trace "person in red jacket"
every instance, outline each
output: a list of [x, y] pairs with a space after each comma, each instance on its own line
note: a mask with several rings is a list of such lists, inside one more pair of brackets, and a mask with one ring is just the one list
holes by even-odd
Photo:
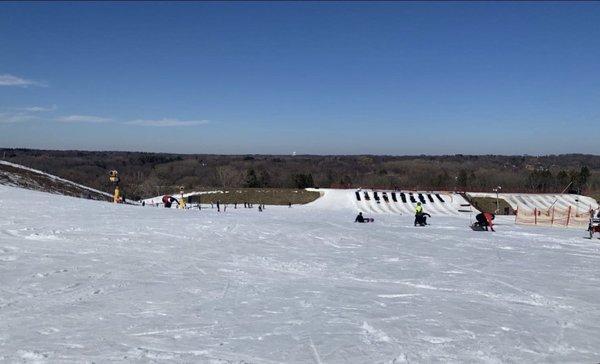
[[477, 224], [482, 227], [484, 227], [487, 232], [489, 227], [493, 233], [494, 232], [496, 231], [493, 228], [493, 220], [495, 219], [495, 215], [491, 213], [487, 212], [484, 212], [477, 215], [476, 216]]

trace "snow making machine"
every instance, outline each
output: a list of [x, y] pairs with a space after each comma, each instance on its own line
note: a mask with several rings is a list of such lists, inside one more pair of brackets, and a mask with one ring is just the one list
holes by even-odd
[[115, 186], [113, 199], [114, 197], [114, 203], [118, 203], [122, 202], [122, 199], [120, 190], [119, 185], [120, 179], [117, 171], [112, 169], [109, 173], [109, 179], [111, 183]]
[[183, 209], [187, 208], [186, 207], [186, 203], [184, 195], [184, 186], [180, 186], [180, 195], [181, 195], [180, 199], [178, 203], [178, 208]]

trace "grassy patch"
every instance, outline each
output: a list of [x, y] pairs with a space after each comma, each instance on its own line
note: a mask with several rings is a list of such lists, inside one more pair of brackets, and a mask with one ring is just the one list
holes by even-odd
[[[231, 204], [236, 203], [241, 204], [246, 203], [272, 205], [305, 204], [314, 201], [320, 197], [320, 192], [308, 191], [301, 189], [258, 188], [238, 188], [234, 189], [220, 189], [224, 193], [211, 193], [200, 195], [202, 204], [219, 201], [224, 204]], [[192, 196], [190, 202], [197, 203], [198, 196]]]
[[[481, 211], [494, 213], [497, 207], [496, 204], [496, 198], [492, 197], [471, 197], [470, 200], [471, 204], [476, 208]], [[506, 208], [508, 207], [509, 215], [514, 213], [513, 210], [508, 203], [504, 200], [500, 198], [498, 201], [499, 210], [497, 214], [500, 215], [505, 215]]]

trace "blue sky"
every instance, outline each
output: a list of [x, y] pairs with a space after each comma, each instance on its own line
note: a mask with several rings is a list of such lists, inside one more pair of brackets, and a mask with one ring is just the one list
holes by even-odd
[[0, 3], [0, 147], [240, 154], [253, 153], [298, 154], [511, 154], [598, 153], [600, 143], [600, 3], [418, 2], [359, 3], [355, 2], [103, 3]]

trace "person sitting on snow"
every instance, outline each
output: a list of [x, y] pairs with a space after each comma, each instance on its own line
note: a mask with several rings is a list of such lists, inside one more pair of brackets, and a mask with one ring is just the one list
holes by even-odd
[[359, 212], [356, 218], [355, 217], [355, 222], [362, 223], [374, 222], [372, 218], [367, 218], [363, 217], [362, 212]]
[[476, 224], [481, 227], [484, 227], [487, 232], [488, 230], [488, 225], [492, 232], [496, 232], [493, 228], [493, 220], [495, 219], [495, 215], [491, 213], [487, 212], [482, 212], [484, 213], [479, 213], [476, 217], [477, 222], [474, 224]]

